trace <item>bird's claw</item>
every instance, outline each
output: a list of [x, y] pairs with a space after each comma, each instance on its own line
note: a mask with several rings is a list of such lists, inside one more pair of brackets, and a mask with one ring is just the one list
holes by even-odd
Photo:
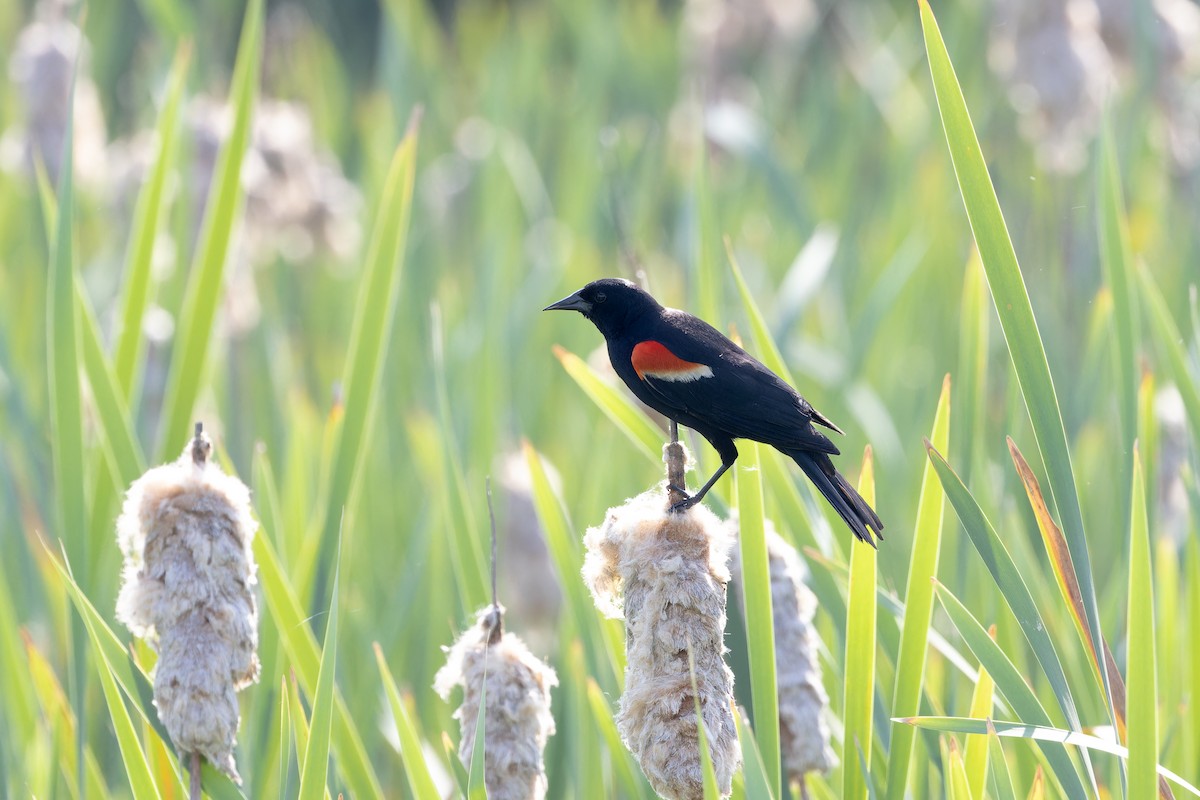
[[669, 507], [669, 511], [673, 513], [680, 513], [692, 507], [698, 503], [701, 498], [691, 495], [683, 489], [673, 484], [668, 484], [668, 489], [683, 496], [684, 499], [673, 504]]

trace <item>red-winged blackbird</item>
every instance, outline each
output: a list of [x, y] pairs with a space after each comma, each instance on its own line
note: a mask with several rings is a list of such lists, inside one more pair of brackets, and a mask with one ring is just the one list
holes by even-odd
[[706, 438], [721, 456], [721, 466], [699, 491], [672, 507], [679, 511], [697, 504], [739, 456], [734, 440], [741, 438], [769, 444], [794, 459], [859, 539], [875, 546], [872, 529], [880, 539], [884, 523], [834, 466], [830, 456], [841, 452], [813, 423], [843, 433], [779, 377], [706, 322], [679, 310], [662, 307], [651, 295], [627, 280], [602, 278], [544, 310], [575, 310], [591, 321], [605, 337], [613, 369], [641, 401]]

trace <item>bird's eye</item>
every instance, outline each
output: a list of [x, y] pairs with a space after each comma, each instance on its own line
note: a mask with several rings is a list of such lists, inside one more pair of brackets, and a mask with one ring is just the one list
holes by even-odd
[[606, 301], [606, 296], [603, 292], [595, 294], [595, 303], [602, 303]]

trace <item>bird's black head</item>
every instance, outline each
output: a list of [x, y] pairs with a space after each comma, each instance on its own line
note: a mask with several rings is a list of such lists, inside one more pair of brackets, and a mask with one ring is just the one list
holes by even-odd
[[576, 310], [592, 321], [606, 338], [618, 337], [641, 316], [661, 310], [661, 306], [650, 294], [628, 280], [611, 278], [606, 278], [590, 283], [575, 293], [549, 306], [545, 310]]

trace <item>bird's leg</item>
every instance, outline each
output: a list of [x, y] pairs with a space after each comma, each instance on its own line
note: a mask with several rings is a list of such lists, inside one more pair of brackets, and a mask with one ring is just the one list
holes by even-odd
[[[721, 448], [720, 454], [722, 458], [722, 464], [707, 482], [695, 494], [688, 496], [686, 492], [680, 492], [685, 495], [686, 499], [674, 504], [669, 508], [673, 512], [682, 512], [698, 504], [712, 487], [733, 464], [736, 460], [738, 453], [731, 443], [727, 448]], [[678, 487], [670, 487], [676, 489]]]

